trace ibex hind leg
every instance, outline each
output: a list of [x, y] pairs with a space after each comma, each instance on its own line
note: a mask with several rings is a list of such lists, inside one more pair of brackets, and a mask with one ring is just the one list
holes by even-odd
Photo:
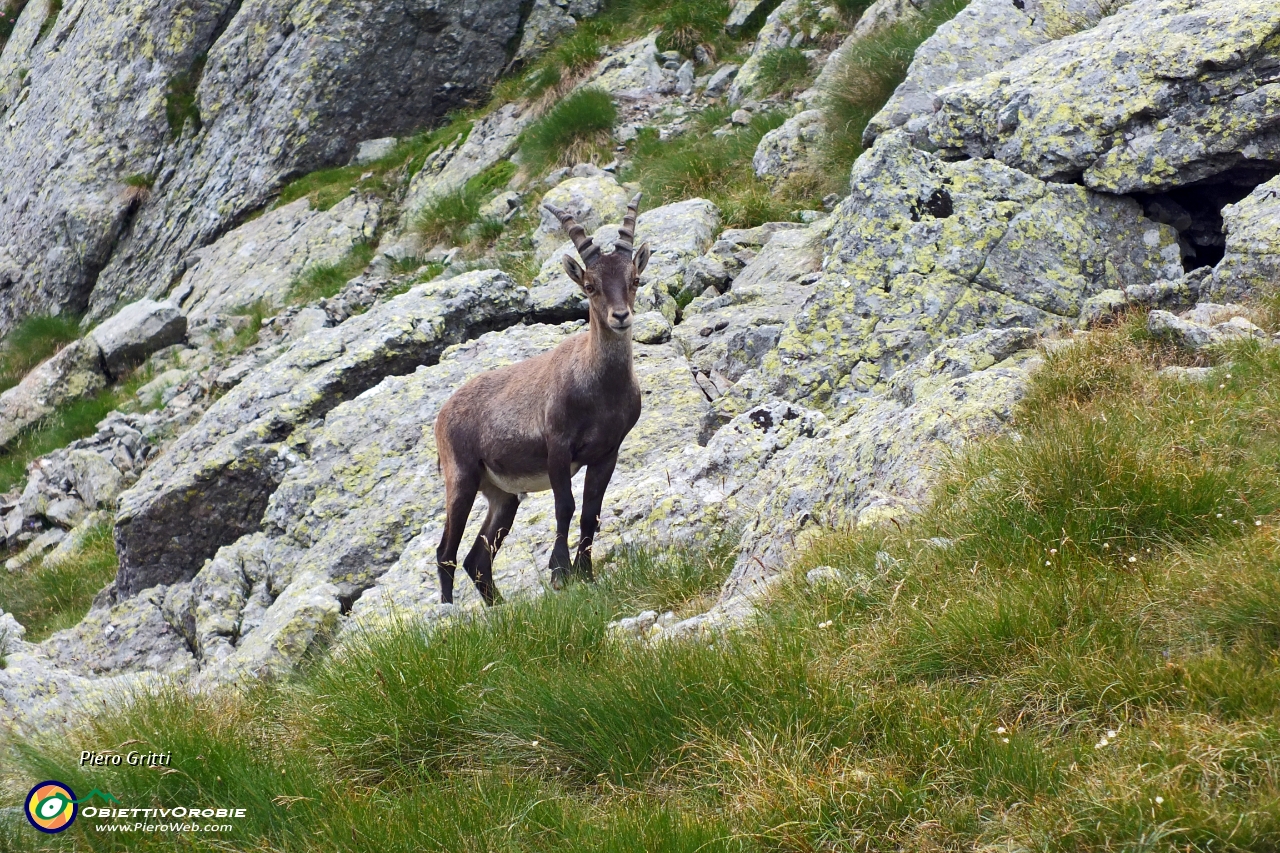
[[514, 521], [520, 502], [520, 496], [504, 492], [490, 485], [482, 489], [488, 503], [488, 512], [481, 530], [464, 562], [464, 567], [476, 586], [486, 605], [491, 605], [502, 599], [493, 581], [492, 569], [494, 560]]
[[453, 603], [453, 592], [457, 555], [471, 509], [480, 484], [480, 475], [477, 471], [473, 473], [446, 475], [446, 519], [440, 545], [437, 550], [437, 562], [440, 585], [440, 603]]

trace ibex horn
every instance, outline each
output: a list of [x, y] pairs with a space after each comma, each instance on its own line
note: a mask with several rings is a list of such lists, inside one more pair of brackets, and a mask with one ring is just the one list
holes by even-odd
[[582, 261], [587, 263], [599, 253], [599, 247], [595, 246], [583, 227], [577, 223], [571, 214], [550, 204], [543, 204], [544, 208], [557, 218], [570, 237]]
[[638, 208], [642, 193], [637, 193], [629, 203], [615, 246], [615, 251], [619, 250], [632, 251], [633, 247], [635, 225]]

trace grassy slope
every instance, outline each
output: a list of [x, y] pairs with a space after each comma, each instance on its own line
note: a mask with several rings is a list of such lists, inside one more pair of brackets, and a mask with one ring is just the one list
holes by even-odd
[[92, 529], [77, 554], [55, 566], [40, 560], [16, 573], [0, 572], [0, 609], [12, 614], [27, 630], [25, 640], [37, 643], [55, 632], [75, 625], [88, 610], [94, 596], [115, 577], [118, 565], [110, 524]]
[[[1273, 850], [1280, 842], [1280, 571], [1280, 404], [1274, 386], [1280, 352], [1242, 345], [1204, 384], [1155, 379], [1153, 368], [1178, 358], [1146, 339], [1139, 318], [1050, 357], [1017, 415], [1018, 437], [988, 440], [954, 463], [931, 510], [903, 530], [830, 533], [797, 562], [797, 576], [753, 627], [712, 641], [641, 647], [612, 640], [603, 627], [612, 617], [695, 597], [724, 573], [724, 562], [683, 556], [615, 561], [600, 584], [509, 606], [432, 634], [409, 624], [336, 660], [321, 661], [294, 680], [237, 696], [169, 696], [102, 717], [66, 743], [28, 748], [29, 774], [111, 791], [127, 804], [230, 803], [250, 809], [231, 837], [187, 837], [196, 849], [509, 850]], [[167, 848], [170, 839], [97, 836], [81, 825], [52, 841], [20, 828], [0, 837], [0, 850]], [[77, 769], [77, 751], [129, 740], [174, 753], [174, 771]], [[819, 563], [840, 567], [845, 581], [808, 589], [799, 571]]]

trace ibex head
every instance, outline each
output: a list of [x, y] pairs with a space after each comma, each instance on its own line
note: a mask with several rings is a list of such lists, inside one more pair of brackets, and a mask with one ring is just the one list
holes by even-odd
[[570, 213], [548, 204], [543, 206], [558, 219], [574, 244], [582, 263], [567, 255], [563, 256], [562, 262], [567, 273], [582, 289], [588, 298], [593, 321], [621, 334], [630, 329], [634, 303], [641, 275], [651, 255], [648, 242], [633, 250], [635, 222], [641, 196], [639, 192], [630, 202], [612, 254], [603, 254]]

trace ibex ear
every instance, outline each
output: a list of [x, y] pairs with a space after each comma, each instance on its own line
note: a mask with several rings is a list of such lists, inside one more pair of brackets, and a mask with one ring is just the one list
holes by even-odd
[[651, 251], [649, 243], [645, 242], [634, 252], [633, 261], [637, 277], [643, 272], [649, 262]]
[[583, 284], [585, 272], [583, 267], [572, 257], [566, 254], [562, 256], [562, 263], [566, 272], [571, 279], [581, 287]]

